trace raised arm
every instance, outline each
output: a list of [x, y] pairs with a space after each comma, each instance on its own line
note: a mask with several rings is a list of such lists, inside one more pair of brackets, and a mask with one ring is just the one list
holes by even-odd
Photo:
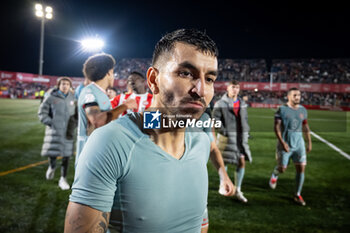
[[64, 231], [66, 233], [78, 233], [103, 232], [107, 232], [110, 215], [110, 212], [102, 212], [85, 205], [80, 204], [73, 202], [69, 202], [66, 213]]

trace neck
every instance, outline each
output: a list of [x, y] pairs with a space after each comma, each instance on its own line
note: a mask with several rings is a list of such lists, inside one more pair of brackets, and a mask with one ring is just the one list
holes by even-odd
[[[169, 128], [165, 129], [160, 129], [150, 130], [146, 132], [150, 135], [151, 140], [162, 149], [166, 152], [172, 156], [177, 159], [179, 159], [183, 156], [185, 149], [185, 128]], [[157, 101], [156, 101], [154, 102], [153, 102], [149, 109], [162, 109], [162, 105], [157, 103]]]
[[299, 107], [299, 104], [295, 104], [292, 102], [287, 102], [287, 105], [290, 107], [295, 109]]
[[106, 78], [103, 78], [103, 79], [96, 81], [95, 84], [96, 84], [102, 88], [104, 90], [106, 90], [109, 86], [109, 84]]
[[183, 156], [185, 149], [185, 128], [180, 128], [182, 129], [159, 130], [154, 130], [150, 132], [150, 137], [153, 142], [166, 152], [172, 156], [177, 159], [179, 159]]
[[232, 99], [234, 100], [232, 101], [236, 101], [238, 97], [237, 95], [233, 96], [230, 96], [228, 93], [228, 97]]

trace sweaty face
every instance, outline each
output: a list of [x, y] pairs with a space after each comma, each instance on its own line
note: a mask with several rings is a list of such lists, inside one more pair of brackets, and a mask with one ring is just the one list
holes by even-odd
[[68, 93], [71, 86], [69, 81], [63, 80], [60, 82], [59, 90], [65, 94], [66, 94]]
[[230, 84], [227, 88], [228, 95], [230, 98], [234, 98], [238, 96], [240, 89], [240, 85], [238, 85]]
[[212, 99], [214, 92], [214, 82], [217, 76], [217, 58], [209, 54], [198, 51], [195, 46], [182, 43], [176, 43], [174, 49], [167, 55], [162, 55], [167, 57], [158, 65], [161, 67], [156, 67], [159, 72], [157, 76], [157, 82], [159, 89], [159, 93], [155, 97], [156, 101], [161, 103], [159, 107], [165, 108], [169, 114], [191, 115], [191, 118], [195, 118], [197, 119], [201, 116], [205, 109]]
[[298, 90], [294, 90], [290, 92], [288, 96], [288, 101], [292, 103], [294, 105], [296, 105], [300, 103], [301, 95], [300, 91]]

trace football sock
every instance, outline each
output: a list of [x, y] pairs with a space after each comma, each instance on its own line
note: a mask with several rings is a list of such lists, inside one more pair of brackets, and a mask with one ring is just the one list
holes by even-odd
[[296, 195], [298, 195], [298, 197], [301, 193], [304, 181], [305, 176], [304, 173], [305, 172], [299, 173], [297, 171], [296, 176]]
[[62, 177], [66, 177], [67, 175], [69, 161], [69, 157], [63, 157], [62, 160], [61, 171], [61, 175]]
[[241, 187], [245, 171], [245, 168], [241, 168], [237, 167], [235, 175], [235, 182], [238, 193], [239, 192], [241, 191]]
[[273, 177], [277, 179], [279, 174], [280, 174], [279, 169], [278, 171], [278, 166], [276, 166], [273, 171], [272, 176], [273, 174]]
[[52, 168], [50, 169], [55, 169], [56, 167], [56, 157], [51, 156], [47, 159], [49, 159], [49, 166]]

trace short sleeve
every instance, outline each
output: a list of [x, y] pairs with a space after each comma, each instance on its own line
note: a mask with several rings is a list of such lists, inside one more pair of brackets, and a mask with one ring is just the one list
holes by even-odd
[[281, 107], [279, 107], [275, 113], [274, 116], [275, 120], [278, 119], [282, 119], [281, 112]]
[[122, 177], [124, 167], [127, 162], [127, 153], [130, 146], [125, 140], [123, 140], [122, 130], [114, 128], [109, 124], [94, 131], [85, 145], [79, 157], [79, 160], [77, 164], [75, 176], [70, 197], [70, 201], [86, 205], [103, 212], [110, 212], [113, 204], [117, 181]]

